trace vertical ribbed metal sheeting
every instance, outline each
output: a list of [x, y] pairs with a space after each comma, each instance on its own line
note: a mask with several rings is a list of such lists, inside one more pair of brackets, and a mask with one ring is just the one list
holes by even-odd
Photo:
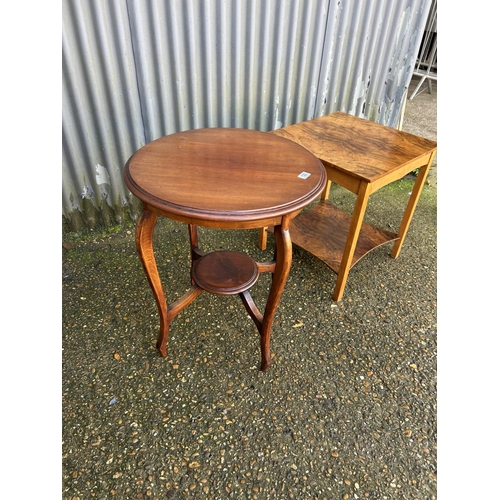
[[[115, 223], [117, 217], [108, 211], [117, 211], [118, 220], [123, 209], [128, 206], [130, 194], [123, 181], [122, 172], [124, 162], [137, 149], [145, 143], [140, 101], [136, 80], [135, 66], [129, 26], [127, 7], [125, 0], [75, 1], [63, 1], [63, 93], [62, 97], [63, 121], [63, 214], [72, 216], [74, 224]], [[85, 221], [78, 221], [78, 217], [83, 210]], [[84, 207], [83, 200], [88, 200]]]
[[125, 162], [135, 150], [154, 139], [177, 131], [205, 127], [239, 127], [266, 131], [339, 110], [392, 126], [396, 126], [406, 88], [410, 81], [431, 0], [63, 0], [63, 214], [72, 226], [119, 222], [137, 215], [137, 205], [123, 183], [122, 172]]
[[328, 9], [328, 0], [289, 1], [238, 0], [175, 0], [167, 2], [134, 0], [129, 2], [131, 29], [136, 50], [138, 83], [143, 100], [147, 141], [181, 130], [206, 127], [239, 127], [267, 131], [314, 115], [316, 94]]
[[431, 0], [362, 0], [356, 1], [339, 0], [332, 2], [325, 43], [320, 80], [320, 99], [315, 115], [320, 116], [336, 111], [342, 111], [393, 127], [397, 125], [406, 91], [411, 79]]

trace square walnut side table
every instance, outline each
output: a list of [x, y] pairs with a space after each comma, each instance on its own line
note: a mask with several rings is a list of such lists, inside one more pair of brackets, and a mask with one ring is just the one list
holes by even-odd
[[[356, 262], [373, 249], [391, 241], [395, 241], [391, 254], [395, 259], [399, 255], [420, 195], [437, 149], [436, 142], [341, 112], [331, 114], [275, 130], [271, 133], [293, 141], [305, 147], [321, 160], [327, 172], [328, 182], [319, 202], [309, 210], [302, 213], [292, 221], [290, 228], [292, 242], [308, 251], [321, 260], [338, 275], [333, 295], [333, 301], [341, 301], [349, 272]], [[379, 189], [401, 178], [418, 168], [419, 171], [397, 234], [363, 222], [369, 196]], [[355, 206], [352, 214], [345, 213], [328, 200], [332, 181], [357, 195]], [[259, 247], [265, 250], [267, 242], [266, 228], [261, 228], [259, 238]]]

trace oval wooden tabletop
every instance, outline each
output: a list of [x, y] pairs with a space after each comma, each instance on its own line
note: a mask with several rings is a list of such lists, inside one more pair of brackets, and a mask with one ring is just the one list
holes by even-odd
[[236, 221], [259, 220], [282, 215], [304, 207], [319, 196], [326, 184], [326, 172], [321, 162], [305, 148], [287, 139], [265, 132], [233, 128], [206, 128], [181, 132], [165, 136], [146, 145], [136, 152], [126, 164], [124, 174], [126, 184], [132, 193], [147, 204], [168, 214], [208, 221]]

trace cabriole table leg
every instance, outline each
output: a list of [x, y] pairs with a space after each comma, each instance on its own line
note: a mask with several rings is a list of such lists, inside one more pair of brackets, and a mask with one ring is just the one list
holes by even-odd
[[137, 223], [136, 232], [136, 247], [150, 285], [158, 308], [160, 319], [160, 330], [157, 342], [157, 347], [161, 355], [165, 357], [169, 330], [167, 305], [163, 289], [159, 275], [153, 249], [153, 238], [154, 230], [157, 220], [157, 214], [145, 208]]
[[289, 230], [290, 219], [285, 216], [280, 226], [275, 226], [274, 230], [275, 244], [275, 254], [276, 266], [274, 271], [270, 290], [263, 317], [260, 341], [261, 349], [261, 371], [266, 371], [271, 364], [270, 343], [270, 338], [273, 321], [291, 266], [292, 258], [292, 243]]

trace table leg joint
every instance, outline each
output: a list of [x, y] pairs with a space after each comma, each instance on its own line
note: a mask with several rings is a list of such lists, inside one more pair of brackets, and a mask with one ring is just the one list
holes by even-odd
[[276, 261], [267, 261], [265, 262], [256, 262], [258, 269], [259, 273], [267, 272], [271, 272], [274, 273], [276, 265]]
[[168, 321], [171, 322], [178, 314], [181, 311], [195, 300], [203, 291], [203, 289], [196, 285], [192, 285], [190, 289], [178, 299], [170, 304], [168, 307]]
[[247, 312], [254, 322], [260, 334], [262, 333], [263, 316], [261, 312], [259, 311], [248, 290], [238, 293], [244, 305]]

